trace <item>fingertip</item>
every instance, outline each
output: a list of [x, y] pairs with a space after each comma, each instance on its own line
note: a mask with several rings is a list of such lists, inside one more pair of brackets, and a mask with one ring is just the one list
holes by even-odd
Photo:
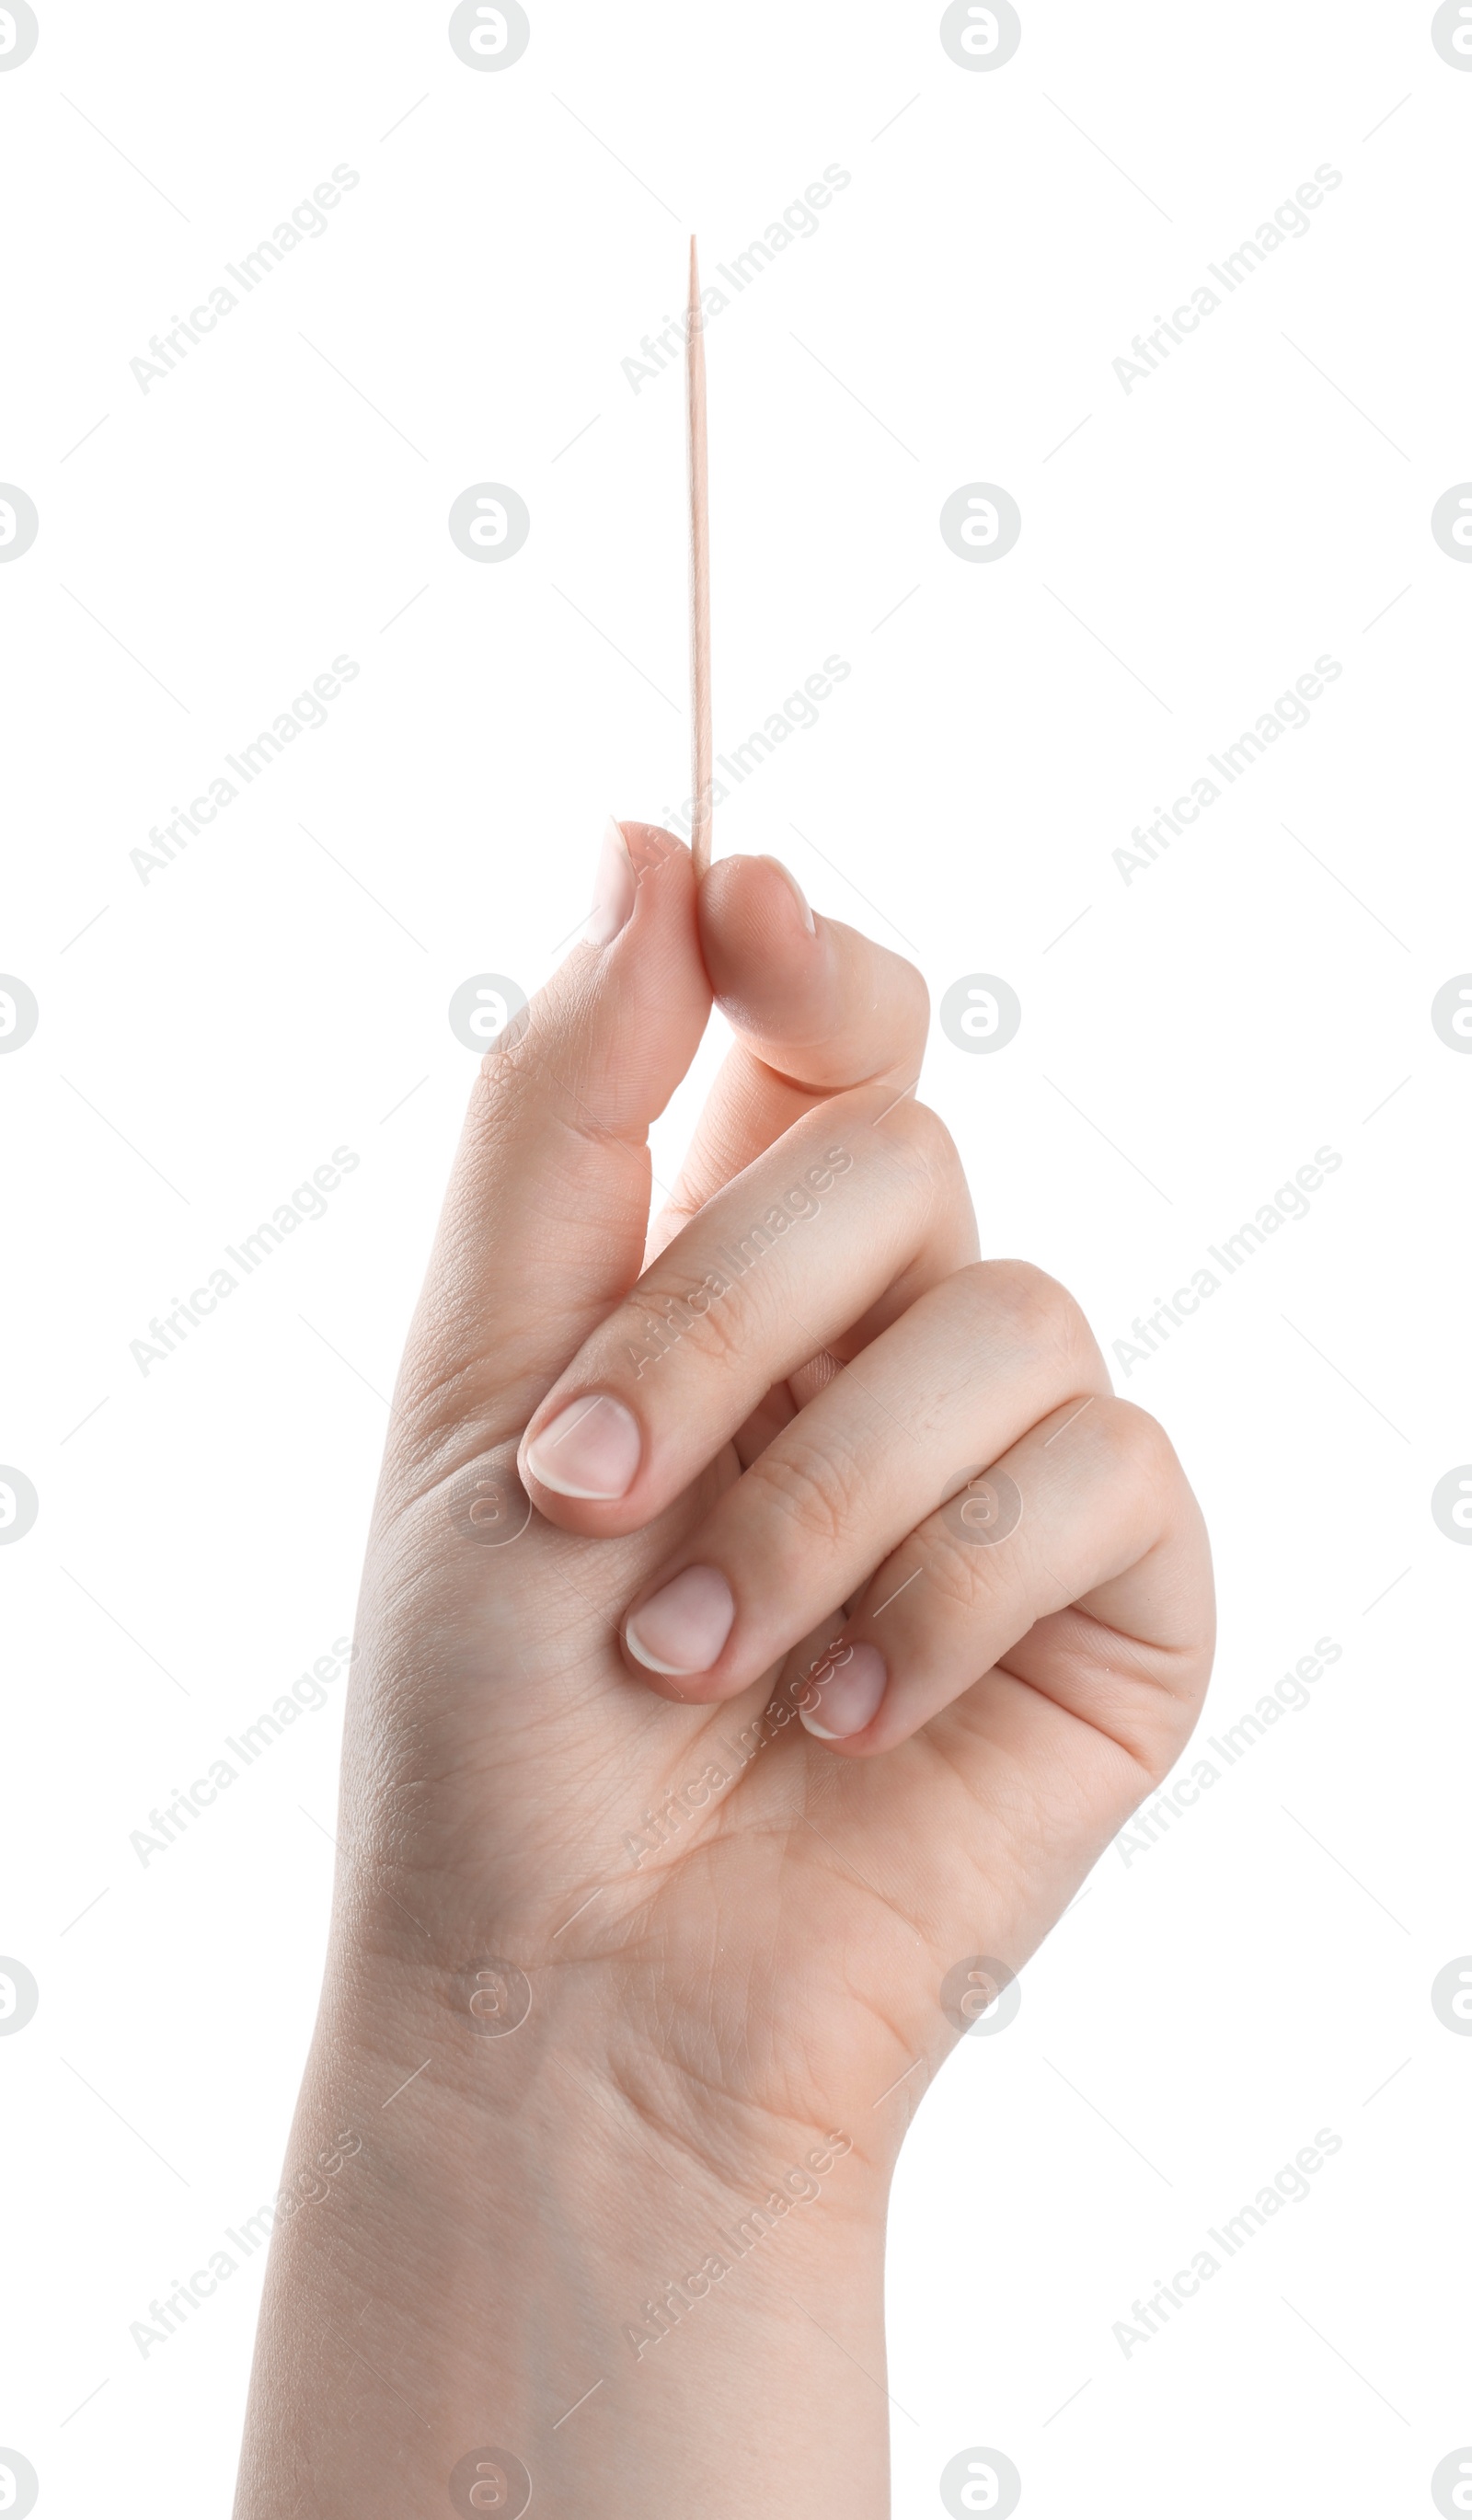
[[851, 1642], [846, 1650], [827, 1656], [820, 1675], [812, 1679], [811, 1693], [818, 1702], [809, 1706], [805, 1696], [798, 1701], [799, 1718], [807, 1733], [832, 1748], [857, 1748], [860, 1736], [871, 1731], [889, 1688], [889, 1672], [884, 1657], [867, 1642]]
[[783, 861], [766, 853], [760, 853], [757, 861], [758, 865], [774, 870], [788, 889], [801, 917], [805, 932], [809, 935], [815, 934], [815, 918], [807, 899], [796, 877]]
[[759, 1059], [793, 1084], [829, 1093], [881, 1075], [917, 1074], [928, 1029], [930, 999], [917, 966], [839, 920], [811, 916], [790, 872], [774, 858], [729, 857], [713, 867], [700, 885], [697, 912], [701, 952], [713, 993], [722, 1011]]
[[771, 1020], [790, 1005], [793, 991], [808, 988], [828, 961], [827, 941], [794, 875], [774, 856], [735, 856], [722, 859], [710, 869], [699, 888], [698, 915], [701, 946], [714, 993], [733, 1017], [755, 1027]]
[[575, 1110], [594, 1125], [621, 1136], [632, 1125], [642, 1127], [661, 1110], [694, 1056], [711, 1012], [711, 990], [696, 923], [696, 882], [689, 848], [663, 827], [609, 814], [598, 840], [589, 916], [563, 961], [533, 1003], [534, 1029], [571, 1093]]
[[655, 872], [672, 860], [681, 860], [694, 871], [690, 846], [666, 828], [633, 818], [611, 817], [628, 851], [637, 873]]
[[637, 1601], [623, 1620], [623, 1644], [643, 1671], [678, 1683], [684, 1691], [708, 1677], [721, 1655], [736, 1617], [736, 1600], [728, 1579], [717, 1566], [689, 1564]]
[[675, 903], [693, 919], [696, 878], [690, 847], [663, 827], [608, 813], [598, 845], [590, 912], [575, 936], [575, 944], [591, 944], [600, 949], [618, 941], [628, 930], [636, 911], [657, 907], [667, 915]]
[[533, 1436], [523, 1436], [519, 1466], [525, 1479], [557, 1499], [603, 1506], [622, 1500], [638, 1472], [643, 1451], [643, 1433], [632, 1412], [611, 1392], [580, 1393], [564, 1406]]

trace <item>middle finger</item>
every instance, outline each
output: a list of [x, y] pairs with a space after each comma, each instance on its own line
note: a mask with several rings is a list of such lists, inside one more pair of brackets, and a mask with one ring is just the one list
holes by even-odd
[[884, 1087], [867, 1086], [833, 1098], [805, 1117], [706, 1205], [583, 1345], [532, 1417], [521, 1448], [521, 1473], [543, 1514], [569, 1529], [602, 1537], [640, 1529], [684, 1492], [776, 1384], [836, 1341], [843, 1354], [883, 1328], [921, 1291], [968, 1260], [976, 1251], [975, 1224], [956, 1149], [934, 1113]]
[[1026, 1264], [1001, 1260], [966, 1266], [927, 1291], [780, 1432], [631, 1604], [622, 1633], [630, 1667], [686, 1703], [723, 1701], [751, 1684], [827, 1618], [956, 1484], [955, 1463], [994, 1461], [1047, 1414], [1111, 1389], [1102, 1358], [1080, 1309], [1059, 1284]]

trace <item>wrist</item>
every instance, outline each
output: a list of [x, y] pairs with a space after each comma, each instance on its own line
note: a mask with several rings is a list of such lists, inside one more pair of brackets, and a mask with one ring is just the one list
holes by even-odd
[[[482, 2447], [512, 2452], [557, 2508], [595, 2505], [612, 2520], [699, 2507], [713, 2520], [758, 2498], [770, 2513], [827, 2510], [863, 2514], [887, 2508], [882, 2291], [886, 2167], [867, 2159], [858, 2130], [754, 2110], [655, 2060], [647, 2023], [627, 2021], [609, 1983], [575, 1967], [539, 1973], [534, 1990], [517, 1973], [379, 1960], [359, 1951], [333, 1967], [289, 2151], [282, 2190], [299, 2198], [276, 2225], [257, 2389], [280, 2389], [306, 2337], [345, 2373], [341, 2404], [290, 2419], [294, 2436], [320, 2419], [311, 2489], [323, 2515], [374, 2513], [373, 2477], [414, 2477], [431, 2508], [460, 2457]], [[258, 2520], [277, 2507], [248, 2464], [240, 2511]], [[253, 2407], [252, 2439], [271, 2439], [270, 2409]]]

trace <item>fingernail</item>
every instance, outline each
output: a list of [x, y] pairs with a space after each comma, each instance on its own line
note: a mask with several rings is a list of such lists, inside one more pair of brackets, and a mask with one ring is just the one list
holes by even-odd
[[873, 1645], [862, 1642], [853, 1644], [850, 1660], [814, 1685], [820, 1701], [812, 1712], [800, 1702], [798, 1711], [804, 1728], [820, 1739], [844, 1739], [860, 1732], [873, 1721], [885, 1693], [889, 1676], [884, 1658]]
[[771, 866], [783, 877], [790, 887], [801, 912], [807, 933], [815, 933], [814, 917], [801, 886], [789, 868], [780, 860], [767, 854], [764, 862]]
[[735, 1618], [735, 1601], [727, 1579], [715, 1568], [697, 1566], [684, 1569], [646, 1601], [624, 1627], [624, 1639], [630, 1651], [643, 1666], [667, 1676], [686, 1676], [708, 1670], [721, 1652]]
[[582, 1396], [564, 1408], [528, 1449], [525, 1463], [536, 1481], [557, 1494], [576, 1499], [614, 1501], [625, 1495], [638, 1469], [642, 1446], [638, 1422], [622, 1403], [606, 1395]]
[[600, 947], [612, 941], [621, 930], [633, 910], [636, 891], [634, 870], [618, 822], [611, 815], [605, 827], [595, 883], [593, 905], [584, 931], [585, 939]]

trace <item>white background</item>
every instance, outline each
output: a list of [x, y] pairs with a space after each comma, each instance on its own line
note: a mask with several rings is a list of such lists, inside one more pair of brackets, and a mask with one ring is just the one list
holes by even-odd
[[[128, 2327], [273, 2192], [316, 1996], [328, 1910], [341, 1688], [147, 1868], [129, 1834], [349, 1627], [389, 1390], [474, 1064], [445, 1022], [451, 989], [484, 969], [538, 986], [585, 907], [604, 815], [661, 817], [686, 793], [682, 406], [673, 374], [631, 385], [621, 366], [680, 303], [689, 228], [711, 270], [838, 164], [852, 180], [710, 329], [717, 744], [739, 741], [835, 652], [852, 673], [719, 815], [718, 846], [785, 855], [816, 905], [913, 954], [932, 988], [998, 972], [1024, 1007], [1007, 1050], [971, 1058], [935, 1030], [922, 1085], [964, 1149], [989, 1253], [1025, 1253], [1074, 1287], [1109, 1349], [1325, 1144], [1343, 1160], [1311, 1202], [1121, 1387], [1163, 1418], [1204, 1501], [1220, 1573], [1221, 1646], [1202, 1733], [1219, 1735], [1324, 1636], [1342, 1658], [1147, 1854], [1111, 1853], [1029, 1972], [1016, 2024], [965, 2042], [923, 2105], [898, 2176], [890, 2292], [897, 2511], [921, 2520], [958, 2449], [998, 2445], [1022, 2471], [1025, 2514], [1430, 2513], [1432, 2467], [1469, 2440], [1466, 2132], [1472, 2049], [1432, 2012], [1432, 1977], [1472, 1944], [1466, 1827], [1468, 1552], [1433, 1524], [1432, 1486], [1468, 1457], [1466, 1110], [1472, 1068], [1432, 1031], [1432, 995], [1472, 962], [1465, 794], [1466, 613], [1472, 582], [1430, 534], [1433, 501], [1472, 472], [1464, 295], [1472, 81], [1438, 58], [1420, 6], [1025, 6], [1017, 58], [981, 76], [945, 57], [934, 8], [535, 5], [526, 58], [483, 76], [450, 51], [443, 9], [73, 5], [0, 87], [8, 383], [0, 470], [39, 510], [35, 547], [0, 573], [9, 841], [1, 961], [40, 1001], [35, 1038], [4, 1059], [8, 1361], [0, 1454], [36, 1485], [37, 1525], [0, 1557], [8, 1643], [1, 1943], [40, 1983], [36, 2019], [0, 2048], [8, 2159], [0, 2435], [40, 2472], [42, 2516], [228, 2508], [263, 2250], [146, 2361]], [[129, 1345], [342, 1144], [359, 1168], [179, 1351], [142, 1374]], [[1160, 2335], [1126, 2358], [1111, 2328], [1324, 2127], [1343, 2149]], [[143, 881], [129, 854], [341, 653], [359, 676], [186, 853]], [[1324, 653], [1341, 677], [1168, 855], [1127, 883], [1112, 855]], [[146, 394], [128, 365], [341, 163], [360, 175], [327, 222]], [[1127, 395], [1111, 365], [1324, 163], [1343, 175], [1311, 221]], [[453, 496], [484, 478], [519, 489], [532, 529], [513, 562], [474, 566], [445, 530]], [[1024, 530], [1005, 561], [966, 565], [937, 530], [943, 499], [978, 478], [1013, 493]], [[715, 1039], [655, 1147], [667, 1181]]]

